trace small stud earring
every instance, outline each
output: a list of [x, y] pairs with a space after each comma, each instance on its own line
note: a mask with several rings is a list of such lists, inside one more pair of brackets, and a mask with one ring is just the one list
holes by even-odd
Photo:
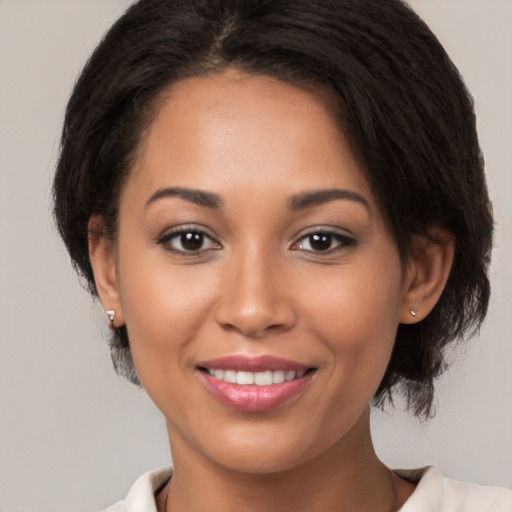
[[411, 316], [416, 317], [417, 314], [415, 310], [410, 310], [410, 312]]
[[111, 309], [111, 310], [106, 311], [106, 314], [109, 320], [112, 324], [115, 322], [116, 318], [116, 311], [115, 309]]

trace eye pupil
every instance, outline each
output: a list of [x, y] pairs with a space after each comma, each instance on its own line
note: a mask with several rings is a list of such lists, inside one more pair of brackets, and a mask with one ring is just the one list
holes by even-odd
[[330, 249], [332, 241], [332, 236], [328, 234], [321, 233], [317, 233], [310, 236], [310, 244], [312, 249], [316, 251], [325, 251]]
[[183, 248], [188, 251], [196, 251], [200, 250], [202, 246], [204, 241], [204, 236], [200, 233], [189, 232], [181, 235], [181, 244]]

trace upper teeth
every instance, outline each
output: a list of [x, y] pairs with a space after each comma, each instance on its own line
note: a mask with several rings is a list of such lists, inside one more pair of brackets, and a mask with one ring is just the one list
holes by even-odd
[[209, 374], [214, 377], [229, 383], [244, 385], [252, 385], [265, 386], [282, 383], [286, 381], [290, 381], [303, 376], [305, 372], [301, 371], [297, 372], [293, 371], [274, 371], [254, 372], [214, 369], [208, 369]]

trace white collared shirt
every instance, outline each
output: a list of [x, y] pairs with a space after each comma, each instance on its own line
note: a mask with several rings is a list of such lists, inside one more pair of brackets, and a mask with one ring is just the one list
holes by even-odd
[[[512, 490], [498, 487], [491, 487], [461, 482], [446, 477], [435, 467], [431, 466], [415, 470], [394, 470], [398, 475], [407, 480], [418, 484], [415, 490], [399, 512], [512, 512]], [[172, 468], [168, 467], [144, 473], [134, 484], [125, 499], [108, 508], [103, 512], [157, 512], [155, 493], [165, 485], [172, 475]]]

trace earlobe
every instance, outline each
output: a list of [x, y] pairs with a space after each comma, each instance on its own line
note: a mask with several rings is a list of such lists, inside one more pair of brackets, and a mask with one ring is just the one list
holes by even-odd
[[107, 232], [104, 221], [100, 216], [92, 216], [89, 221], [88, 226], [88, 233], [89, 255], [93, 271], [96, 287], [100, 301], [109, 318], [113, 315], [108, 315], [108, 311], [115, 311], [114, 319], [110, 323], [112, 327], [118, 327], [124, 323], [123, 318], [118, 286], [115, 247], [113, 242]]
[[452, 236], [445, 230], [438, 228], [432, 228], [429, 232], [429, 236], [419, 237], [413, 242], [413, 252], [407, 266], [406, 277], [404, 285], [404, 294], [400, 314], [400, 323], [417, 323], [426, 317], [434, 307], [441, 295], [448, 279], [453, 262], [454, 254], [454, 241]]

